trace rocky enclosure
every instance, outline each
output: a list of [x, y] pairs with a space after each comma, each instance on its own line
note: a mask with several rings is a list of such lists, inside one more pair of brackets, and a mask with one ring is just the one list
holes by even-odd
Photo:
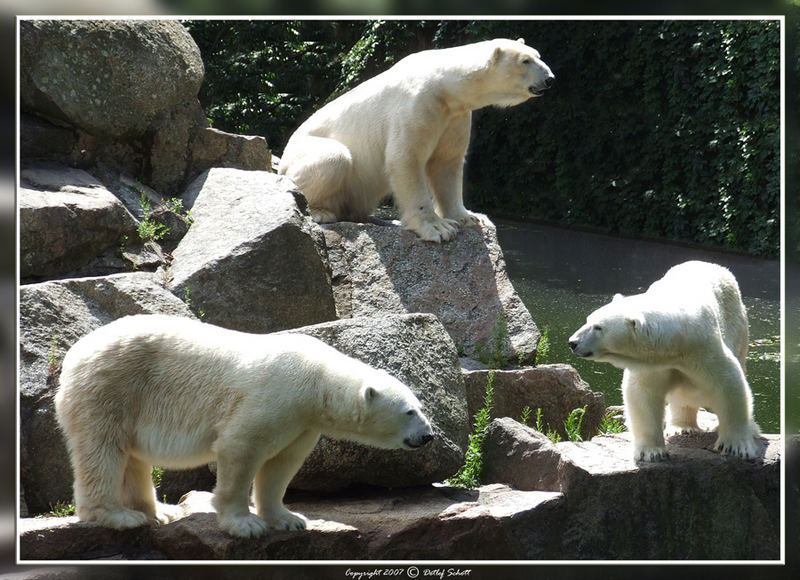
[[[773, 559], [779, 556], [780, 437], [764, 436], [758, 460], [745, 462], [706, 451], [711, 434], [669, 440], [670, 461], [642, 466], [631, 462], [627, 435], [592, 438], [605, 411], [604, 400], [566, 364], [533, 366], [540, 332], [511, 285], [493, 225], [461, 231], [454, 241], [439, 245], [422, 242], [393, 222], [318, 226], [308, 218], [304, 198], [292, 182], [271, 173], [272, 158], [264, 138], [229, 134], [209, 128], [196, 96], [203, 76], [202, 57], [184, 27], [174, 21], [21, 21], [21, 75], [20, 272], [20, 554], [23, 560], [92, 559]], [[136, 313], [168, 313], [249, 332], [301, 332], [316, 337], [403, 380], [418, 394], [436, 429], [436, 443], [415, 453], [389, 452], [324, 438], [292, 483], [288, 503], [313, 520], [307, 532], [277, 532], [257, 541], [234, 540], [219, 532], [207, 501], [214, 482], [213, 466], [163, 474], [159, 494], [183, 506], [186, 517], [159, 528], [116, 532], [66, 518], [32, 518], [72, 498], [72, 476], [64, 442], [53, 417], [53, 395], [63, 354], [82, 335], [117, 318]], [[472, 491], [441, 484], [462, 465], [474, 416], [482, 402], [488, 378], [486, 363], [503, 367], [493, 374], [494, 404], [484, 450], [484, 486]], [[571, 410], [585, 407], [580, 443], [554, 442], [518, 422], [525, 407], [542, 410], [542, 421], [566, 438], [562, 421]]]

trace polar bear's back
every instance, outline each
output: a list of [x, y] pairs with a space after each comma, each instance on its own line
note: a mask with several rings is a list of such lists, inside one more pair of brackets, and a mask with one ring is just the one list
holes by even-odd
[[695, 302], [705, 305], [711, 305], [714, 309], [724, 341], [744, 367], [748, 345], [748, 323], [746, 309], [743, 303], [740, 289], [736, 279], [728, 269], [720, 265], [699, 261], [690, 261], [672, 267], [662, 278], [651, 285], [647, 292], [662, 294], [686, 302]]

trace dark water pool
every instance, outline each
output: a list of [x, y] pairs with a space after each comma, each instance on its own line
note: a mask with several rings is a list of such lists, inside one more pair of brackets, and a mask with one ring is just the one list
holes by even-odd
[[606, 404], [615, 405], [622, 403], [620, 387], [622, 371], [607, 364], [577, 359], [567, 345], [567, 338], [585, 322], [586, 315], [609, 301], [615, 293], [631, 294], [643, 291], [675, 264], [694, 259], [714, 262], [729, 268], [738, 280], [748, 312], [750, 328], [750, 346], [747, 363], [747, 376], [754, 395], [755, 418], [765, 433], [780, 432], [781, 385], [780, 290], [780, 262], [701, 248], [657, 242], [626, 239], [535, 224], [495, 220], [499, 240], [505, 256], [510, 279], [541, 330], [547, 329], [550, 342], [549, 363], [564, 362], [573, 365], [594, 390], [604, 392]]

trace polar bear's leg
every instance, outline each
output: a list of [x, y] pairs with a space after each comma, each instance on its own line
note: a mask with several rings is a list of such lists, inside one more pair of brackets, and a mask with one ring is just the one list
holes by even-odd
[[156, 507], [155, 490], [152, 481], [152, 466], [132, 456], [127, 461], [123, 478], [122, 492], [123, 504], [143, 513], [151, 520], [156, 520]]
[[471, 125], [469, 114], [464, 116], [450, 123], [443, 134], [426, 167], [426, 172], [431, 184], [433, 198], [437, 214], [443, 218], [455, 220], [462, 226], [478, 226], [481, 222], [481, 218], [464, 207], [463, 200], [463, 171], [464, 159], [469, 141]]
[[291, 178], [302, 192], [308, 201], [311, 218], [318, 223], [332, 223], [338, 221], [342, 207], [347, 201], [345, 197], [351, 194], [347, 189], [347, 180], [352, 172], [353, 162], [350, 150], [344, 144], [332, 139], [319, 137], [306, 136], [294, 138], [282, 159], [279, 172]]
[[134, 457], [130, 457], [127, 463], [123, 480], [123, 503], [127, 506], [142, 512], [152, 521], [156, 521], [163, 524], [173, 521], [182, 515], [179, 507], [162, 503], [157, 501], [155, 488], [152, 481], [152, 466]]
[[217, 482], [214, 492], [213, 504], [217, 512], [218, 523], [221, 529], [234, 536], [245, 537], [253, 537], [263, 535], [268, 529], [267, 524], [260, 518], [250, 512], [249, 505], [249, 495], [250, 485], [256, 472], [258, 459], [253, 451], [249, 449], [243, 449], [240, 454], [230, 447], [221, 446], [217, 454]]
[[387, 162], [390, 183], [403, 227], [414, 232], [422, 239], [426, 241], [439, 242], [447, 241], [454, 238], [457, 232], [458, 224], [455, 220], [443, 218], [437, 215], [434, 209], [433, 202], [427, 186], [427, 178], [424, 172], [423, 164], [411, 153], [399, 156]]
[[622, 389], [626, 417], [629, 429], [633, 435], [634, 455], [634, 460], [659, 461], [667, 456], [663, 432], [663, 426], [665, 406], [665, 396], [669, 381], [669, 374], [662, 371], [643, 372], [626, 369], [623, 374]]
[[257, 514], [273, 529], [297, 530], [306, 529], [306, 520], [302, 515], [289, 511], [282, 502], [286, 489], [304, 461], [314, 448], [319, 438], [319, 432], [305, 432], [280, 453], [263, 464], [255, 476], [254, 487], [254, 497]]
[[699, 380], [704, 380], [709, 392], [712, 411], [716, 414], [719, 420], [718, 435], [714, 448], [725, 454], [731, 454], [746, 458], [756, 457], [755, 437], [759, 435], [760, 430], [752, 418], [752, 400], [749, 386], [739, 363], [732, 353], [726, 347], [720, 358], [722, 362], [708, 366], [713, 372], [702, 369], [703, 373]]
[[77, 516], [84, 521], [94, 521], [101, 525], [115, 529], [128, 529], [148, 524], [148, 517], [143, 512], [125, 507], [121, 493], [126, 459], [113, 435], [99, 434], [90, 441], [77, 436], [70, 442], [75, 479], [74, 490]]
[[432, 160], [428, 165], [427, 170], [433, 193], [436, 213], [443, 218], [453, 220], [464, 226], [479, 226], [482, 220], [478, 215], [467, 210], [463, 203], [463, 159], [457, 159], [445, 163]]

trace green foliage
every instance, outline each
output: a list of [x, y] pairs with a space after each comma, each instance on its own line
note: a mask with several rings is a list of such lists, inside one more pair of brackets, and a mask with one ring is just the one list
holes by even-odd
[[273, 151], [280, 152], [294, 129], [331, 94], [339, 82], [342, 57], [360, 35], [365, 22], [352, 20], [326, 21], [318, 20], [298, 21], [236, 20], [200, 20], [184, 22], [200, 50], [205, 64], [205, 81], [198, 96], [215, 128], [232, 132], [265, 136]]
[[164, 470], [162, 468], [154, 466], [151, 472], [151, 479], [154, 487], [157, 488], [161, 485], [162, 479], [164, 474]]
[[[611, 233], [668, 238], [729, 247], [769, 257], [778, 255], [780, 224], [780, 27], [779, 21], [705, 20], [560, 21], [556, 20], [422, 21], [194, 21], [186, 22], [204, 57], [207, 77], [200, 98], [216, 128], [264, 135], [278, 154], [295, 127], [333, 96], [382, 71], [407, 54], [430, 47], [445, 47], [496, 37], [522, 37], [539, 50], [556, 75], [556, 85], [543, 97], [513, 108], [488, 108], [475, 112], [465, 175], [467, 204], [492, 215], [547, 220], [564, 224], [592, 226]], [[800, 225], [786, 228], [794, 246], [800, 249]], [[800, 146], [788, 142], [789, 161], [800, 159]], [[788, 53], [796, 72], [800, 70], [800, 51]], [[800, 30], [796, 24], [788, 35], [793, 43]]]
[[75, 507], [74, 503], [71, 503], [60, 500], [55, 503], [49, 503], [50, 511], [43, 515], [43, 517], [65, 517], [75, 515]]
[[[531, 413], [531, 407], [526, 405], [523, 409], [521, 415], [520, 419], [520, 423], [526, 426], [529, 426], [529, 422]], [[538, 410], [541, 411], [541, 409]]]
[[580, 430], [583, 418], [585, 415], [587, 407], [585, 406], [582, 408], [577, 408], [572, 410], [564, 421], [563, 425], [569, 441], [578, 442], [583, 441]]
[[626, 429], [624, 424], [615, 417], [615, 413], [612, 411], [608, 411], [601, 419], [598, 429], [598, 434], [600, 435], [620, 433], [624, 432]]
[[542, 420], [542, 409], [537, 407], [536, 416], [536, 420], [535, 424], [533, 428], [537, 431], [544, 434], [555, 443], [561, 442], [561, 436], [555, 431], [551, 429], [549, 425], [545, 427]]
[[166, 235], [169, 231], [168, 227], [156, 221], [151, 218], [152, 211], [150, 201], [144, 193], [141, 193], [139, 201], [143, 216], [137, 227], [137, 233], [142, 241], [146, 241], [150, 240], [157, 241]]
[[474, 431], [469, 437], [468, 448], [465, 455], [465, 462], [455, 475], [445, 481], [446, 484], [459, 487], [474, 488], [480, 485], [483, 466], [483, 444], [486, 430], [490, 422], [490, 414], [492, 406], [494, 371], [489, 371], [483, 406], [475, 415]]
[[537, 345], [535, 365], [545, 364], [550, 352], [550, 348], [549, 329], [545, 327], [541, 331], [540, 337]]

